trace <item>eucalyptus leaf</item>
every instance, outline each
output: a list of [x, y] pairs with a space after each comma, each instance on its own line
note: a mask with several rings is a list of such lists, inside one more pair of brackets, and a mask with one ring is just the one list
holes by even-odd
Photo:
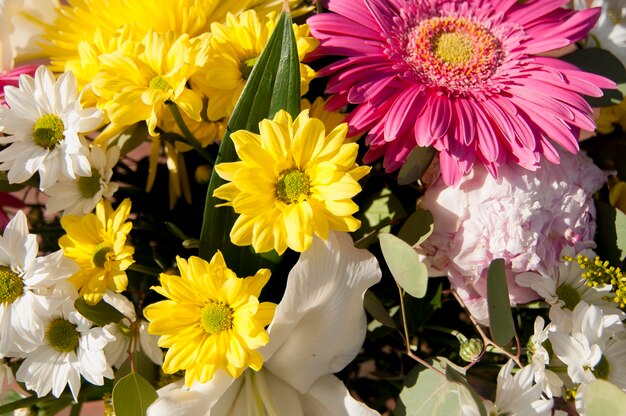
[[486, 409], [480, 397], [468, 382], [465, 376], [454, 368], [449, 364], [445, 366], [445, 372], [447, 380], [451, 382], [454, 382], [459, 384], [468, 391], [478, 410], [480, 416], [488, 416]]
[[399, 172], [397, 181], [399, 185], [407, 185], [415, 182], [422, 177], [432, 162], [437, 153], [437, 151], [432, 147], [424, 147], [416, 146], [410, 153]]
[[417, 366], [409, 372], [404, 381], [404, 386], [400, 393], [396, 409], [395, 414], [399, 416], [454, 416], [462, 414], [461, 404], [459, 399], [458, 384], [449, 381], [442, 375], [431, 369], [423, 369], [423, 367]]
[[[152, 383], [156, 381], [158, 377], [158, 372], [154, 363], [141, 351], [135, 351], [133, 354], [133, 365], [135, 372], [140, 375], [148, 381]], [[115, 373], [115, 380], [118, 381], [127, 375], [132, 373], [131, 372], [130, 358], [128, 358]]]
[[398, 234], [398, 237], [410, 245], [413, 246], [422, 244], [433, 232], [434, 224], [434, 220], [431, 212], [422, 208], [418, 208], [415, 212], [410, 215], [403, 225]]
[[584, 392], [584, 415], [589, 416], [626, 415], [626, 393], [612, 383], [597, 378], [586, 386]]
[[594, 200], [597, 213], [596, 218], [596, 235], [595, 240], [597, 244], [597, 253], [603, 259], [608, 261], [615, 266], [619, 266], [626, 253], [626, 217], [623, 213], [607, 203], [599, 200]]
[[99, 326], [103, 326], [112, 323], [119, 323], [124, 317], [124, 315], [112, 306], [105, 302], [101, 301], [94, 305], [90, 305], [86, 303], [83, 297], [79, 297], [74, 303], [76, 310], [82, 315]]
[[371, 290], [366, 290], [364, 297], [364, 307], [367, 312], [375, 319], [382, 324], [388, 327], [396, 329], [397, 327], [396, 323], [391, 317], [387, 310], [381, 302]]
[[410, 295], [417, 298], [422, 298], [426, 293], [428, 285], [428, 274], [426, 266], [422, 263], [416, 251], [408, 244], [392, 234], [384, 233], [380, 233], [379, 238], [382, 252], [386, 262], [394, 278], [401, 287]]
[[[620, 60], [607, 50], [599, 48], [582, 48], [559, 58], [577, 66], [585, 71], [601, 75], [613, 81], [617, 84], [626, 83], [626, 69]], [[615, 105], [623, 100], [623, 93], [618, 89], [613, 90], [603, 90], [604, 94], [602, 97], [591, 97], [585, 96], [585, 98], [592, 107], [599, 107]]]
[[492, 261], [488, 269], [487, 282], [487, 299], [489, 315], [489, 321], [493, 340], [499, 345], [505, 345], [516, 335], [514, 323], [510, 305], [509, 294], [506, 279], [505, 261], [500, 258]]
[[[238, 159], [231, 137], [232, 132], [242, 129], [257, 133], [259, 122], [267, 118], [271, 118], [278, 109], [285, 109], [295, 118], [300, 112], [300, 81], [298, 54], [290, 14], [283, 11], [269, 40], [254, 66], [231, 117], [224, 137], [221, 143], [216, 163], [232, 162]], [[213, 170], [206, 196], [204, 217], [201, 231], [199, 253], [201, 257], [208, 260], [217, 250], [221, 250], [228, 265], [241, 275], [250, 275], [263, 266], [274, 270], [280, 259], [276, 253], [267, 253], [263, 256], [257, 256], [250, 247], [237, 247], [231, 243], [229, 235], [237, 216], [231, 207], [216, 207], [221, 201], [213, 196], [215, 190], [226, 182]]]
[[156, 390], [150, 383], [137, 373], [133, 372], [120, 379], [115, 385], [112, 393], [113, 405], [116, 416], [138, 416], [145, 415], [150, 404], [155, 401], [158, 397]]
[[143, 143], [144, 143], [149, 135], [148, 130], [146, 123], [136, 123], [136, 124], [124, 132], [116, 139], [115, 144], [120, 147], [120, 154], [121, 156], [125, 155], [136, 148]]

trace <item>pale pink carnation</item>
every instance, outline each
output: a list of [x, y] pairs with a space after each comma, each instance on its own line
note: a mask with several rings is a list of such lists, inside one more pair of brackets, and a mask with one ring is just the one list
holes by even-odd
[[575, 156], [562, 152], [560, 166], [544, 162], [537, 171], [532, 172], [513, 164], [501, 166], [499, 179], [494, 179], [483, 166], [477, 165], [454, 187], [448, 187], [440, 177], [429, 187], [421, 201], [421, 206], [431, 211], [434, 218], [434, 232], [421, 247], [420, 252], [426, 255], [426, 261], [432, 276], [447, 275], [473, 315], [482, 323], [488, 322], [486, 278], [489, 263], [498, 257], [506, 261], [508, 286], [512, 305], [524, 303], [540, 298], [535, 291], [516, 284], [515, 277], [520, 273], [554, 267], [560, 260], [559, 256], [564, 246], [572, 246], [576, 252], [594, 247], [595, 210], [591, 195], [607, 180], [604, 174], [585, 154]]

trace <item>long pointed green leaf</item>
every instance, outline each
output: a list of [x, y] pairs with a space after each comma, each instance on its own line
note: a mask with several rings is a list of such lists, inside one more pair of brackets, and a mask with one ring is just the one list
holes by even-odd
[[[221, 144], [216, 163], [232, 162], [238, 160], [234, 145], [230, 137], [231, 133], [243, 129], [258, 133], [258, 123], [265, 118], [271, 118], [279, 109], [286, 109], [294, 118], [300, 113], [300, 82], [299, 63], [295, 38], [289, 13], [283, 12], [264, 50], [257, 60], [231, 118]], [[260, 267], [274, 268], [280, 259], [274, 251], [263, 255], [256, 255], [251, 247], [236, 247], [230, 241], [229, 235], [237, 216], [231, 207], [216, 207], [221, 201], [212, 196], [215, 190], [226, 182], [213, 171], [207, 192], [204, 216], [200, 239], [200, 256], [208, 260], [217, 250], [221, 250], [228, 265], [241, 275], [253, 274]]]

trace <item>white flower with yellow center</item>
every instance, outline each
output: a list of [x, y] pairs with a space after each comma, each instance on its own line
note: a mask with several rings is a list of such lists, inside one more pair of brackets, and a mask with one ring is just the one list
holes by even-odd
[[42, 341], [45, 328], [45, 320], [54, 306], [59, 300], [49, 294], [50, 288], [58, 281], [66, 279], [76, 271], [75, 265], [65, 259], [61, 250], [44, 257], [37, 258], [38, 246], [35, 234], [29, 234], [25, 214], [19, 210], [8, 224], [0, 241], [0, 358], [8, 356], [22, 356], [34, 350]]
[[0, 152], [0, 170], [7, 171], [9, 183], [22, 183], [38, 172], [40, 177], [39, 188], [43, 190], [55, 184], [61, 175], [73, 179], [78, 175], [85, 176], [91, 175], [91, 167], [87, 157], [88, 149], [83, 142], [81, 135], [97, 128], [102, 123], [102, 113], [94, 108], [83, 109], [79, 101], [76, 82], [72, 72], [65, 73], [55, 80], [54, 75], [44, 65], [37, 69], [34, 78], [27, 75], [20, 75], [19, 88], [8, 86], [4, 89], [6, 101], [10, 108], [0, 108], [0, 130], [5, 134], [0, 139], [0, 144], [11, 145]]
[[203, 415], [246, 415], [371, 416], [379, 414], [353, 398], [340, 380], [333, 375], [352, 361], [360, 349], [366, 333], [366, 319], [363, 307], [363, 295], [368, 288], [380, 280], [381, 272], [375, 257], [365, 250], [355, 249], [348, 234], [332, 232], [326, 242], [316, 237], [310, 249], [304, 253], [289, 274], [284, 297], [276, 309], [274, 318], [268, 330], [269, 341], [260, 351], [264, 360], [263, 368], [258, 371], [248, 370], [239, 378], [232, 378], [223, 371], [216, 372], [214, 378], [207, 383], [197, 383], [185, 388], [182, 381], [168, 385], [159, 391], [160, 398], [148, 409], [148, 416], [179, 414], [198, 416]]
[[113, 174], [113, 168], [119, 159], [120, 151], [119, 147], [113, 146], [105, 152], [99, 145], [94, 145], [87, 156], [91, 166], [91, 173], [86, 176], [78, 176], [74, 179], [64, 178], [46, 190], [46, 194], [50, 197], [46, 200], [46, 209], [48, 213], [63, 211], [63, 215], [82, 215], [92, 212], [101, 198], [109, 198], [118, 190], [118, 184], [110, 182]]
[[43, 332], [43, 342], [37, 349], [28, 355], [16, 373], [16, 380], [23, 382], [28, 389], [36, 392], [39, 398], [51, 392], [55, 397], [59, 397], [68, 384], [75, 401], [78, 396], [81, 385], [81, 376], [94, 385], [104, 385], [104, 377], [113, 378], [113, 372], [105, 357], [104, 347], [116, 339], [105, 328], [93, 327], [93, 323], [85, 318], [73, 308], [73, 304], [78, 295], [75, 289], [69, 282], [64, 282], [55, 288], [55, 295], [65, 298], [65, 302], [51, 315]]

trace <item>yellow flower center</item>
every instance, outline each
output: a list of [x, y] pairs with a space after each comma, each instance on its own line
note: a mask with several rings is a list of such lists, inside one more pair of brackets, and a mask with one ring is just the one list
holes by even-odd
[[100, 190], [100, 181], [101, 177], [100, 173], [96, 170], [92, 169], [92, 176], [81, 177], [78, 178], [78, 187], [80, 195], [84, 198], [87, 199], [91, 198], [97, 194]]
[[566, 309], [573, 310], [576, 306], [581, 300], [581, 297], [577, 290], [571, 286], [566, 284], [562, 284], [556, 288], [556, 294], [560, 300], [564, 301], [564, 306]]
[[0, 303], [12, 303], [23, 294], [23, 286], [24, 286], [22, 278], [11, 270], [8, 266], [0, 266]]
[[231, 308], [219, 302], [210, 302], [203, 307], [201, 313], [200, 324], [207, 334], [212, 335], [232, 328], [233, 319]]
[[280, 173], [276, 185], [276, 189], [277, 199], [287, 204], [293, 204], [301, 201], [310, 195], [310, 181], [308, 176], [303, 172], [297, 169], [289, 169]]
[[458, 32], [450, 32], [448, 33], [441, 33], [433, 39], [432, 44], [434, 54], [442, 60], [451, 64], [460, 64], [468, 62], [472, 58], [474, 51], [474, 47], [470, 38], [466, 34]]
[[254, 66], [258, 60], [258, 57], [254, 57], [241, 62], [239, 68], [242, 75], [242, 78], [247, 81], [252, 71]]
[[99, 268], [105, 268], [106, 263], [111, 260], [113, 249], [108, 243], [102, 243], [97, 245], [92, 257], [93, 264]]
[[149, 86], [151, 89], [155, 89], [160, 90], [164, 92], [167, 92], [172, 89], [172, 88], [168, 82], [160, 76], [155, 76], [157, 77], [152, 78], [150, 82], [149, 81]]
[[76, 329], [76, 325], [62, 318], [57, 318], [51, 322], [46, 333], [47, 338], [53, 348], [60, 352], [68, 352], [75, 351], [79, 343], [80, 334]]
[[63, 133], [65, 129], [64, 124], [60, 117], [54, 114], [48, 114], [41, 117], [35, 122], [33, 132], [33, 140], [38, 146], [49, 149], [53, 148], [56, 144], [64, 139]]

